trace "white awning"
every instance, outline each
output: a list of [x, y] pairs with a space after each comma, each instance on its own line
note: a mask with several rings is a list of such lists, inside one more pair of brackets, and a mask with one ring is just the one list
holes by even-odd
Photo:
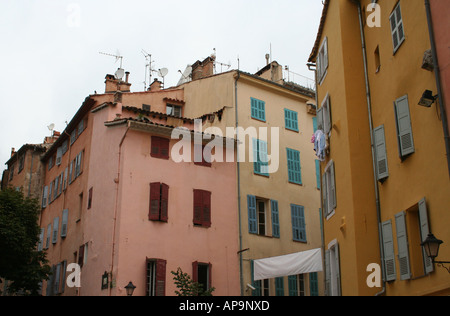
[[323, 271], [322, 262], [322, 257], [321, 248], [277, 257], [254, 260], [254, 281], [279, 277]]

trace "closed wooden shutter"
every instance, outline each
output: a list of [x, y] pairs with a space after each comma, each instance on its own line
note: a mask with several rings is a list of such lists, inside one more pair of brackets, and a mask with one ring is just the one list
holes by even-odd
[[59, 228], [59, 217], [55, 217], [57, 218], [54, 218], [53, 227], [52, 238], [52, 242], [54, 245], [57, 241], [58, 234]]
[[164, 222], [168, 222], [168, 212], [169, 192], [169, 186], [163, 183], [161, 185], [161, 203], [160, 216], [160, 220]]
[[407, 234], [405, 217], [406, 215], [404, 211], [395, 215], [398, 250], [398, 257], [400, 272], [400, 280], [407, 280], [411, 278], [409, 253], [408, 244], [408, 238]]
[[207, 227], [211, 227], [211, 192], [207, 191], [203, 191], [203, 207], [202, 222], [202, 226]]
[[384, 254], [385, 271], [386, 281], [391, 281], [396, 280], [396, 267], [395, 263], [394, 242], [393, 237], [392, 224], [391, 220], [382, 223], [383, 248]]
[[297, 275], [290, 275], [292, 276], [288, 276], [288, 280], [289, 296], [298, 296], [298, 290]]
[[408, 96], [404, 96], [395, 101], [398, 136], [399, 140], [400, 154], [401, 157], [404, 157], [415, 152], [412, 130], [411, 120], [408, 101]]
[[280, 231], [279, 216], [278, 201], [272, 200], [271, 200], [271, 205], [272, 225], [272, 235], [273, 237], [280, 238]]
[[157, 259], [156, 262], [156, 276], [155, 283], [156, 281], [155, 288], [155, 296], [165, 296], [166, 292], [166, 270], [167, 260]]
[[198, 282], [198, 264], [200, 264], [196, 261], [192, 263], [193, 269], [192, 279], [194, 282]]
[[324, 131], [323, 120], [323, 109], [321, 106], [318, 110], [317, 108], [316, 114], [317, 124], [317, 129]]
[[62, 217], [61, 232], [61, 237], [65, 237], [67, 236], [68, 224], [68, 219], [69, 211], [70, 210], [66, 209], [64, 210], [63, 211]]
[[156, 158], [160, 158], [160, 140], [161, 138], [154, 136], [152, 136], [151, 139], [151, 156]]
[[161, 183], [157, 182], [159, 183], [150, 183], [150, 197], [149, 216], [149, 220], [152, 221], [158, 221], [160, 220], [160, 216], [161, 194]]
[[48, 190], [48, 186], [45, 186], [43, 191], [42, 204], [42, 208], [46, 208], [47, 204]]
[[256, 204], [256, 197], [251, 195], [247, 195], [248, 213], [248, 217], [249, 233], [252, 234], [257, 234], [258, 232]]
[[377, 177], [379, 181], [385, 179], [389, 176], [387, 157], [386, 148], [385, 135], [384, 124], [374, 129], [374, 136], [376, 155], [376, 163]]
[[201, 190], [194, 190], [194, 208], [193, 221], [194, 225], [202, 225], [203, 221], [202, 219], [203, 207], [203, 191]]
[[[421, 236], [421, 241], [424, 242], [428, 236], [430, 232], [428, 218], [428, 214], [426, 202], [425, 198], [418, 203], [419, 211], [420, 228]], [[432, 261], [427, 255], [424, 249], [422, 247], [425, 272], [427, 274], [428, 274], [434, 271], [434, 267]]]

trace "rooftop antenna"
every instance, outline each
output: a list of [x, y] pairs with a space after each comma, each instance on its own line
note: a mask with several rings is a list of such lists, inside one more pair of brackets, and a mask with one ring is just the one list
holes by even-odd
[[149, 86], [152, 82], [152, 72], [155, 71], [152, 67], [152, 63], [155, 61], [152, 61], [152, 55], [148, 53], [144, 50], [142, 49], [141, 51], [144, 56], [146, 60], [145, 71], [145, 78], [144, 82], [145, 88], [143, 89], [147, 89], [147, 75], [149, 79]]
[[218, 64], [221, 65], [221, 72], [223, 72], [223, 68], [224, 66], [228, 68], [227, 69], [231, 68], [231, 63], [229, 60], [228, 64], [223, 63], [216, 61], [217, 54], [216, 53], [216, 48], [213, 48], [213, 54], [211, 54], [211, 56], [214, 60], [214, 71], [215, 75], [217, 73], [216, 69], [216, 65]]
[[113, 54], [112, 54], [101, 52], [98, 53], [100, 54], [116, 58], [116, 62], [120, 60], [120, 66], [116, 72], [115, 75], [116, 79], [122, 80], [125, 74], [125, 72], [122, 67], [123, 67], [123, 56], [121, 56], [119, 51], [117, 50], [115, 55]]

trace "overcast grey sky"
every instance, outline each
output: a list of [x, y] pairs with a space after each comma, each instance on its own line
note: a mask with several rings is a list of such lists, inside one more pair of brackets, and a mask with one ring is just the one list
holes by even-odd
[[0, 62], [3, 70], [0, 76], [0, 136], [0, 170], [4, 169], [12, 147], [19, 149], [24, 143], [41, 143], [50, 133], [47, 126], [54, 122], [55, 130], [62, 131], [81, 105], [85, 98], [96, 90], [100, 93], [104, 93], [104, 79], [106, 74], [113, 74], [119, 65], [115, 58], [98, 54], [102, 52], [115, 54], [118, 50], [123, 57], [123, 68], [131, 72], [130, 79], [132, 92], [144, 90], [145, 68], [146, 61], [142, 53], [142, 49], [151, 54], [155, 69], [168, 68], [169, 72], [165, 79], [165, 87], [175, 86], [181, 76], [178, 70], [183, 71], [187, 66], [212, 54], [215, 47], [218, 62], [231, 64], [231, 69], [237, 69], [239, 56], [241, 70], [254, 73], [265, 65], [265, 55], [272, 47], [272, 58], [284, 66], [288, 65], [291, 71], [312, 78], [313, 74], [305, 66], [315, 40], [323, 6], [321, 0], [157, 0], [0, 0]]

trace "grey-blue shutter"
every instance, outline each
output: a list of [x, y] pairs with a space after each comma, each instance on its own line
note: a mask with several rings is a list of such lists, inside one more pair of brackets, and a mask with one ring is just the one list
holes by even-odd
[[324, 216], [327, 217], [331, 211], [329, 210], [328, 201], [328, 193], [327, 189], [328, 189], [327, 177], [327, 173], [325, 171], [322, 176], [322, 182], [321, 187], [322, 192], [323, 206]]
[[[430, 231], [429, 227], [428, 216], [427, 208], [426, 203], [426, 199], [424, 198], [418, 203], [419, 209], [419, 213], [420, 227], [422, 243], [426, 239]], [[424, 265], [425, 273], [428, 274], [434, 271], [434, 269], [432, 261], [426, 254], [425, 250], [422, 248], [423, 253]]]
[[415, 152], [412, 130], [411, 120], [408, 101], [408, 96], [404, 96], [398, 99], [397, 99], [395, 103], [397, 124], [398, 135], [400, 151], [400, 156], [403, 157], [410, 154]]
[[45, 249], [48, 249], [50, 244], [50, 241], [52, 230], [51, 231], [52, 226], [50, 223], [47, 227], [47, 233], [46, 240]]
[[376, 164], [377, 176], [378, 180], [382, 180], [388, 177], [389, 175], [387, 157], [386, 148], [385, 135], [384, 124], [374, 129], [374, 136], [376, 155]]
[[407, 280], [411, 278], [410, 265], [409, 258], [408, 239], [407, 235], [406, 226], [405, 216], [406, 216], [405, 212], [401, 212], [395, 215], [396, 227], [397, 238], [398, 250], [398, 255], [400, 274], [400, 280]]
[[61, 269], [61, 263], [60, 263], [56, 265], [56, 269], [54, 277], [54, 283], [53, 294], [55, 295], [60, 293], [59, 290], [60, 279]]
[[52, 238], [52, 242], [54, 245], [57, 241], [59, 226], [59, 217], [55, 217], [57, 218], [54, 218], [53, 227]]
[[61, 233], [61, 237], [65, 237], [67, 236], [68, 222], [68, 215], [69, 210], [68, 209], [64, 209], [66, 210], [63, 210], [62, 216]]
[[256, 197], [251, 195], [247, 195], [248, 209], [248, 215], [249, 233], [253, 234], [257, 234], [258, 232], [257, 218], [256, 203]]
[[330, 202], [331, 208], [331, 210], [329, 210], [330, 212], [336, 209], [337, 205], [336, 190], [335, 171], [335, 165], [333, 161], [331, 161], [331, 164], [329, 170], [330, 174], [330, 178], [329, 189], [330, 190], [329, 195], [330, 200], [331, 198], [331, 204]]
[[325, 296], [331, 296], [331, 277], [330, 254], [331, 253], [330, 250], [326, 250], [325, 253]]
[[279, 216], [278, 201], [272, 200], [271, 201], [271, 205], [272, 223], [272, 236], [278, 238], [280, 237], [280, 231]]
[[45, 186], [43, 191], [42, 204], [42, 208], [46, 208], [47, 204], [48, 192], [48, 186]]
[[391, 281], [396, 280], [396, 270], [395, 259], [394, 246], [392, 226], [392, 221], [390, 220], [382, 223], [382, 227], [383, 245], [384, 255], [385, 271], [386, 281]]
[[341, 286], [340, 267], [340, 260], [339, 245], [337, 242], [334, 247], [335, 259], [335, 271], [336, 289], [336, 294], [337, 296], [341, 296]]
[[40, 234], [39, 236], [38, 251], [42, 251], [43, 249], [43, 245], [44, 239], [45, 229], [43, 228], [41, 228]]
[[323, 120], [323, 109], [321, 106], [318, 110], [317, 108], [316, 116], [317, 120], [317, 129], [324, 131]]
[[66, 277], [67, 261], [65, 260], [61, 263], [62, 265], [62, 271], [61, 288], [60, 293], [64, 293], [65, 289]]

